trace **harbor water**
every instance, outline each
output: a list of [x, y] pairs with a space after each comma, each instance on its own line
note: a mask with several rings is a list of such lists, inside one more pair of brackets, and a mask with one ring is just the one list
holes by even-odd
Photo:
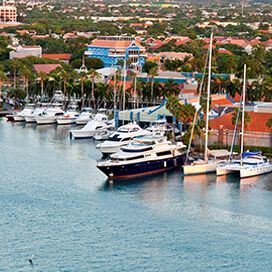
[[[102, 158], [93, 140], [71, 141], [68, 136], [69, 126], [38, 126], [24, 124], [8, 123], [3, 120], [0, 123], [0, 234], [1, 238], [0, 257], [0, 271], [59, 271], [63, 272], [108, 271], [233, 271], [271, 271], [272, 263], [271, 255], [272, 247], [272, 175], [267, 175], [242, 181], [235, 178], [217, 179], [215, 175], [188, 177], [183, 177], [181, 172], [171, 172], [143, 178], [109, 184], [105, 176], [96, 169], [97, 160]], [[33, 262], [31, 266], [29, 259]]]

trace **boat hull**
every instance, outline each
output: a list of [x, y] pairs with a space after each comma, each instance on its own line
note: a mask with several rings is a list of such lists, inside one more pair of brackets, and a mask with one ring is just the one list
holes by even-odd
[[25, 121], [25, 117], [24, 116], [14, 115], [14, 117], [13, 118], [15, 122], [24, 122]]
[[12, 122], [14, 121], [14, 115], [8, 115], [4, 116], [7, 118], [7, 121]]
[[81, 130], [71, 130], [70, 132], [71, 136], [75, 139], [81, 139], [92, 138], [94, 136], [95, 132], [96, 131], [89, 131], [85, 130], [87, 131]]
[[267, 164], [267, 165], [252, 167], [254, 168], [244, 168], [240, 170], [240, 176], [241, 178], [245, 178], [249, 177], [262, 175], [265, 174], [272, 172], [272, 164]]
[[112, 180], [125, 179], [142, 176], [150, 175], [156, 173], [165, 172], [174, 169], [179, 169], [184, 164], [186, 156], [185, 154], [173, 157], [157, 160], [153, 160], [128, 164], [118, 165], [119, 164], [110, 165], [97, 164], [97, 168], [101, 171]]
[[103, 144], [100, 145], [100, 150], [103, 155], [109, 155], [120, 151], [120, 150], [123, 145], [127, 145], [125, 144], [121, 145], [109, 146], [103, 146]]
[[78, 119], [74, 122], [78, 125], [85, 125], [92, 119]]
[[36, 116], [25, 116], [25, 122], [28, 123], [35, 123], [36, 121], [35, 120]]
[[212, 162], [208, 163], [202, 163], [190, 165], [184, 165], [183, 167], [183, 171], [184, 175], [195, 175], [204, 174], [215, 173], [218, 166], [218, 162]]
[[61, 119], [57, 119], [57, 124], [60, 125], [65, 125], [74, 124], [76, 122], [76, 118], [59, 118]]
[[56, 122], [57, 122], [55, 118], [48, 118], [40, 117], [42, 118], [37, 118], [35, 119], [37, 124], [40, 125], [56, 124]]

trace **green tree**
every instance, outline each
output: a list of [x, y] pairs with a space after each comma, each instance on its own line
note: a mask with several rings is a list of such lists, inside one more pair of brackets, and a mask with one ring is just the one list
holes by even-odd
[[92, 87], [91, 98], [93, 105], [94, 110], [96, 108], [95, 101], [95, 79], [100, 79], [101, 77], [101, 76], [96, 70], [92, 69], [90, 69], [89, 74], [91, 79]]

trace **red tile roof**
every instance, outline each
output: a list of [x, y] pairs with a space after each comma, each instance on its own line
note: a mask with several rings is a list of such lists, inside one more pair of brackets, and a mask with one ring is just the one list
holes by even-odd
[[42, 54], [42, 58], [52, 59], [61, 60], [70, 60], [72, 55], [73, 54]]
[[224, 54], [233, 55], [233, 53], [228, 50], [227, 50], [223, 48], [219, 49], [218, 52], [220, 54]]
[[[116, 48], [125, 48], [130, 46], [133, 41], [129, 41], [125, 40], [126, 41], [120, 40], [104, 40], [96, 39], [92, 41], [91, 46], [105, 47]], [[140, 42], [135, 41], [135, 42], [137, 46], [142, 46], [138, 43]]]
[[[272, 118], [272, 113], [247, 112], [250, 114], [251, 122], [246, 126], [245, 131], [258, 132], [271, 132], [271, 130], [270, 129], [266, 127], [266, 123], [269, 118]], [[223, 129], [235, 130], [234, 129], [234, 124], [232, 124], [232, 113], [229, 113], [222, 116], [212, 120], [209, 123], [211, 129], [219, 129], [223, 124]]]
[[61, 65], [59, 64], [34, 64], [34, 70], [38, 73], [42, 72], [48, 74], [54, 70], [59, 67], [61, 67]]

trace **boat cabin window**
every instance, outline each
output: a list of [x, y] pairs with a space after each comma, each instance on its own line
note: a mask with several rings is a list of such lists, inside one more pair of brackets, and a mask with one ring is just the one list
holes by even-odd
[[140, 155], [138, 156], [131, 157], [125, 158], [120, 158], [116, 159], [114, 158], [111, 160], [115, 162], [116, 161], [127, 161], [139, 159], [143, 159], [144, 157], [144, 155]]
[[157, 154], [156, 152], [157, 156], [161, 156], [170, 155], [172, 154], [170, 150], [166, 150], [168, 151], [157, 152]]
[[60, 112], [61, 113], [56, 113], [55, 116], [62, 116], [64, 114]]
[[121, 138], [119, 138], [120, 134], [115, 134], [109, 137], [109, 141], [119, 141], [117, 142], [121, 141]]
[[135, 127], [136, 128], [132, 128], [131, 131], [131, 132], [135, 132], [139, 131], [139, 128]]
[[122, 143], [124, 141], [128, 141], [132, 139], [129, 137], [128, 137], [121, 139]]
[[101, 126], [97, 126], [96, 129], [101, 129], [103, 127]]

